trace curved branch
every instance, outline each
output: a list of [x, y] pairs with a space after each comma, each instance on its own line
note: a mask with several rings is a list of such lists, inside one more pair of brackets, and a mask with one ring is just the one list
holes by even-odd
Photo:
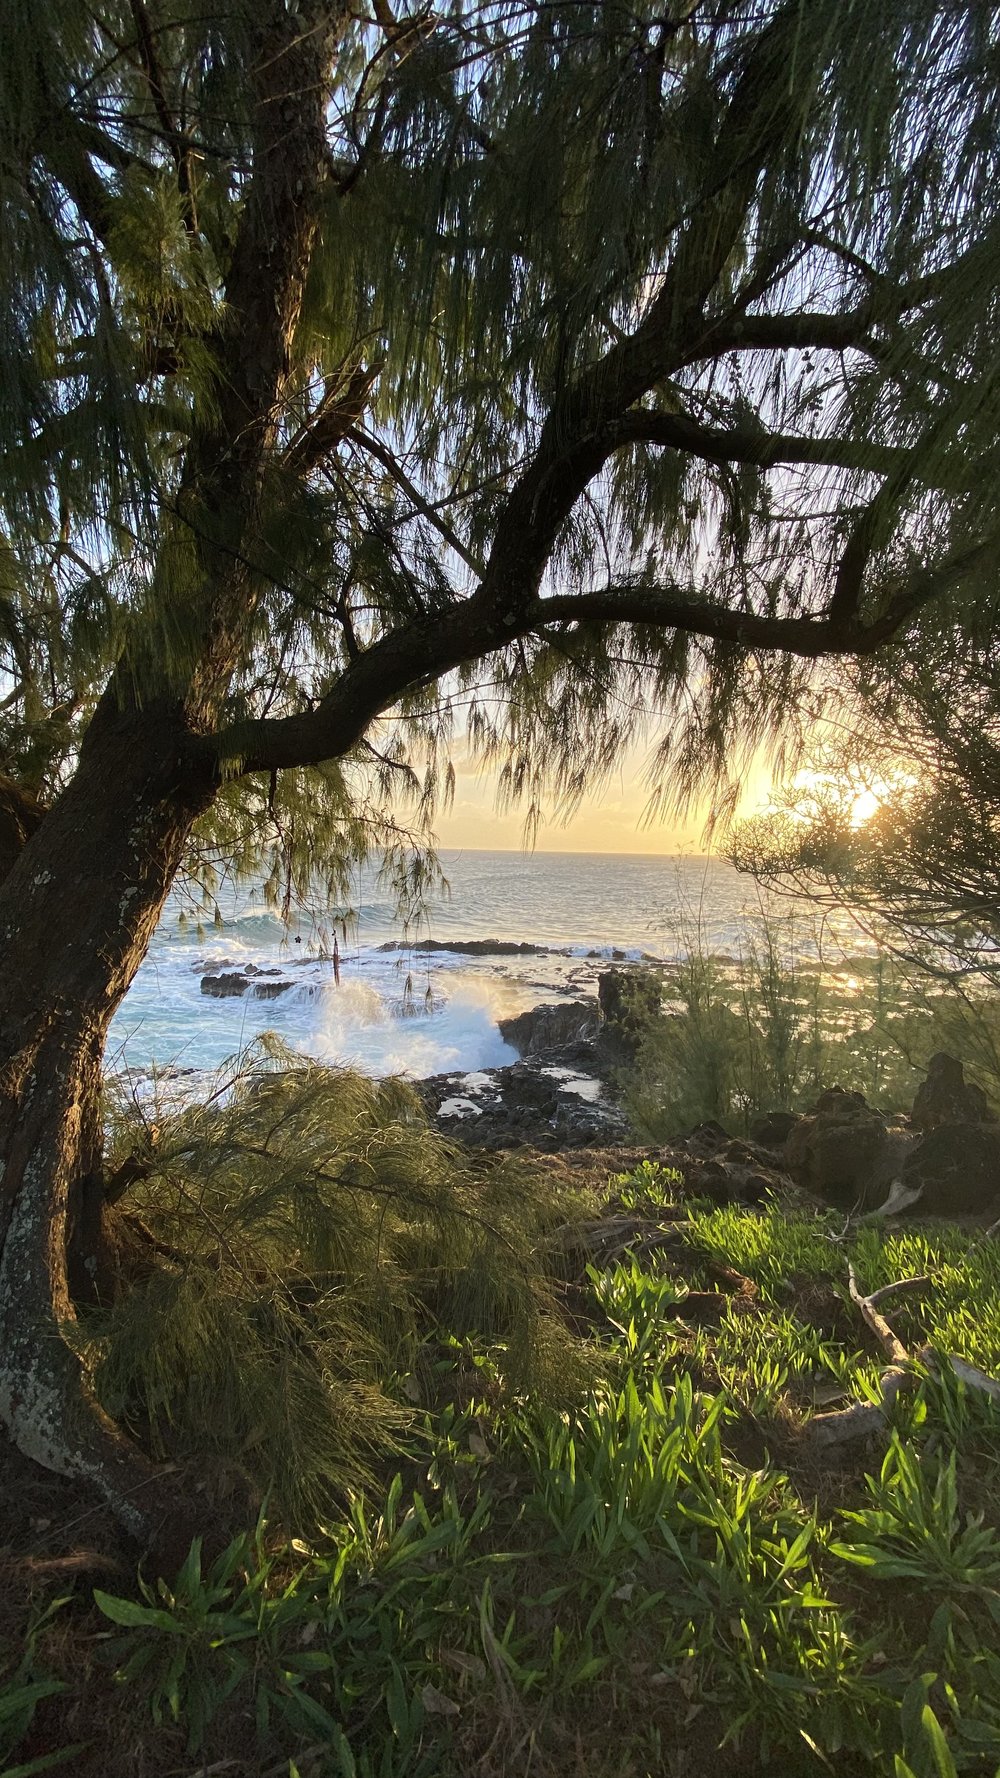
[[879, 617], [869, 625], [832, 623], [827, 616], [772, 616], [709, 603], [687, 588], [620, 585], [518, 602], [509, 589], [495, 594], [485, 579], [476, 594], [435, 615], [423, 616], [390, 632], [350, 663], [314, 710], [285, 717], [241, 724], [198, 741], [224, 777], [296, 767], [342, 756], [361, 739], [370, 723], [408, 690], [557, 623], [631, 624], [688, 634], [749, 649], [776, 651], [814, 660], [827, 656], [870, 654], [887, 641], [921, 607], [996, 554], [999, 538], [992, 536], [905, 577]]
[[707, 426], [685, 413], [664, 413], [632, 408], [609, 426], [606, 434], [615, 449], [635, 442], [647, 442], [716, 463], [743, 463], [768, 468], [783, 464], [857, 469], [874, 473], [893, 473], [911, 464], [914, 454], [911, 448], [880, 445], [870, 440], [770, 433], [742, 428], [718, 428]]

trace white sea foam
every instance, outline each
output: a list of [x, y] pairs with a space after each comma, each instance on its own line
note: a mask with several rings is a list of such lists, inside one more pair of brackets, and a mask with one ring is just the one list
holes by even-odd
[[[454, 951], [381, 951], [378, 946], [401, 935], [391, 904], [370, 877], [359, 879], [353, 902], [356, 920], [345, 927], [341, 910], [286, 926], [258, 903], [229, 896], [221, 929], [199, 932], [170, 908], [113, 1026], [109, 1057], [147, 1075], [156, 1065], [213, 1071], [264, 1030], [273, 1030], [299, 1052], [354, 1065], [376, 1075], [400, 1071], [415, 1077], [459, 1069], [469, 1074], [464, 1094], [475, 1098], [474, 1073], [516, 1059], [499, 1034], [498, 1020], [541, 1002], [590, 995], [615, 951], [630, 960], [681, 955], [696, 925], [702, 947], [723, 953], [739, 949], [742, 913], [754, 890], [728, 866], [697, 860], [468, 852], [445, 860], [452, 896], [433, 908], [421, 931], [444, 943], [501, 938], [548, 947], [546, 954], [473, 956]], [[275, 973], [252, 978], [245, 994], [217, 999], [200, 989], [204, 975], [245, 971], [250, 966]], [[339, 934], [339, 984], [331, 958], [334, 930]], [[282, 982], [290, 985], [275, 997], [254, 991]], [[802, 929], [800, 950], [809, 951], [808, 934]]]
[[573, 1069], [552, 1065], [542, 1068], [543, 1073], [558, 1080], [563, 1090], [571, 1093], [591, 1103], [597, 1103], [602, 1097], [603, 1091], [601, 1082], [597, 1078], [582, 1074]]
[[438, 1115], [444, 1118], [463, 1118], [471, 1116], [477, 1117], [482, 1115], [482, 1107], [477, 1105], [472, 1099], [460, 1096], [452, 1096], [442, 1101], [438, 1108]]

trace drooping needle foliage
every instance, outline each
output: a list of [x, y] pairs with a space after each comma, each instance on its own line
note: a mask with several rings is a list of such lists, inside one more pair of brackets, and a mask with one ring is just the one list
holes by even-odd
[[[571, 800], [649, 711], [663, 722], [659, 782], [676, 793], [723, 772], [788, 715], [810, 654], [871, 647], [958, 584], [949, 623], [992, 598], [998, 401], [996, 8], [920, 0], [719, 6], [457, 5], [373, 24], [344, 10], [329, 65], [324, 172], [300, 310], [285, 342], [288, 365], [248, 529], [200, 490], [199, 452], [217, 461], [227, 363], [241, 320], [231, 292], [241, 216], [266, 154], [252, 100], [261, 29], [254, 10], [132, 0], [88, 10], [64, 3], [12, 8], [2, 82], [3, 409], [2, 763], [23, 786], [48, 795], [65, 776], [105, 678], [122, 652], [139, 685], [186, 685], [204, 644], [204, 542], [246, 558], [249, 581], [227, 688], [212, 715], [229, 784], [204, 824], [220, 852], [330, 860], [401, 838], [389, 815], [417, 762], [414, 822], [447, 792], [446, 742], [456, 718], [503, 771], [504, 792], [536, 807], [546, 787]], [[384, 734], [353, 735], [341, 766], [316, 768], [337, 746], [322, 713], [359, 657], [398, 632], [413, 638], [408, 673], [386, 654]], [[253, 759], [294, 768], [274, 786], [237, 775]], [[467, 639], [454, 616], [482, 588], [483, 624]], [[258, 727], [294, 715], [311, 718], [292, 735]]]

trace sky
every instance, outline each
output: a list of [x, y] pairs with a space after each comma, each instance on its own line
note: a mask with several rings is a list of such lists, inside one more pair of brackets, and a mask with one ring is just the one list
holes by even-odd
[[[541, 851], [609, 853], [613, 854], [702, 855], [713, 849], [704, 832], [707, 808], [697, 810], [686, 820], [658, 818], [647, 824], [642, 820], [650, 791], [644, 776], [650, 748], [642, 745], [624, 756], [620, 771], [584, 800], [570, 822], [551, 820], [539, 828], [534, 845]], [[451, 812], [438, 814], [434, 827], [441, 847], [520, 851], [524, 844], [523, 811], [502, 815], [494, 809], [496, 774], [479, 774], [458, 749], [455, 761], [457, 784]], [[749, 772], [739, 812], [746, 815], [765, 805], [772, 775], [763, 763]]]

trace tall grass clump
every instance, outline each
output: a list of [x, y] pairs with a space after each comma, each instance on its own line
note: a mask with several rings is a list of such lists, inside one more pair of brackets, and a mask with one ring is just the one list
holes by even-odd
[[635, 1061], [624, 1080], [627, 1108], [640, 1135], [663, 1141], [696, 1124], [710, 1119], [745, 1133], [756, 1114], [775, 1109], [804, 1110], [823, 1088], [835, 1084], [861, 1092], [879, 1109], [896, 1110], [908, 1104], [932, 1053], [943, 1048], [958, 1056], [987, 1091], [1000, 1098], [1000, 1009], [994, 997], [967, 980], [950, 976], [931, 958], [923, 971], [879, 949], [860, 955], [824, 959], [821, 937], [805, 929], [801, 917], [764, 912], [744, 918], [735, 956], [711, 952], [701, 925], [686, 928], [682, 958], [663, 972], [664, 1007], [642, 1021]]
[[573, 1370], [570, 1342], [553, 1310], [545, 1264], [546, 1232], [567, 1208], [515, 1163], [470, 1157], [431, 1128], [417, 1092], [401, 1080], [377, 1080], [304, 1061], [267, 1038], [246, 1055], [206, 1103], [145, 1114], [119, 1106], [116, 1141], [123, 1150], [144, 1152], [145, 1179], [130, 1193], [125, 1225], [140, 1259], [117, 1304], [83, 1324], [103, 1405], [159, 1456], [192, 1457], [265, 1488], [294, 1522], [326, 1509], [333, 1494], [368, 1477], [423, 1391], [419, 1375], [439, 1329], [453, 1352], [472, 1339], [492, 1350], [501, 1387], [557, 1388], [560, 1366]]

